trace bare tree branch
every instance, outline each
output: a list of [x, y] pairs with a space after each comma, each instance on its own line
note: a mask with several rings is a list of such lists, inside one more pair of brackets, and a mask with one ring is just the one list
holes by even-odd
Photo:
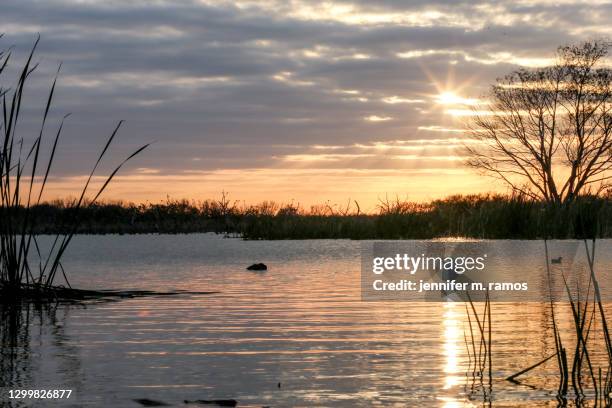
[[591, 41], [576, 45], [560, 47], [557, 52], [557, 62], [553, 66], [534, 69], [519, 69], [500, 79], [492, 86], [485, 105], [474, 108], [475, 114], [468, 126], [472, 139], [477, 142], [464, 147], [469, 158], [465, 164], [501, 180], [516, 192], [550, 202], [565, 203], [590, 190], [590, 186], [596, 185], [598, 193], [608, 190], [607, 182], [612, 176], [612, 69], [602, 65], [612, 44], [606, 41]]

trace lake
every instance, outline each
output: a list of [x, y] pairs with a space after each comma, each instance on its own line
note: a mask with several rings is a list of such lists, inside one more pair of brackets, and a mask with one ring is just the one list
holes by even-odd
[[[289, 241], [246, 241], [207, 234], [186, 235], [76, 236], [63, 262], [73, 288], [215, 291], [219, 294], [132, 298], [118, 301], [44, 307], [30, 306], [21, 311], [22, 327], [10, 329], [15, 312], [3, 309], [1, 375], [5, 406], [30, 406], [28, 401], [7, 401], [6, 389], [73, 389], [72, 398], [59, 402], [38, 401], [32, 406], [139, 407], [133, 399], [148, 398], [183, 407], [183, 400], [234, 398], [243, 406], [298, 407], [361, 407], [384, 406], [455, 407], [490, 406], [484, 401], [481, 387], [468, 371], [465, 303], [444, 302], [361, 301], [360, 281], [361, 242], [344, 240]], [[556, 350], [551, 330], [550, 305], [541, 303], [493, 302], [493, 363], [492, 406], [522, 407], [556, 405], [557, 371], [554, 360], [529, 373], [519, 385], [508, 382], [504, 378], [545, 358]], [[542, 252], [541, 241], [499, 241], [520, 254]], [[598, 242], [597, 266], [603, 271], [610, 271], [612, 240]], [[522, 257], [521, 268], [543, 269], [542, 257]], [[571, 340], [570, 313], [567, 308], [559, 311], [561, 325]], [[252, 273], [244, 268], [255, 262], [265, 262], [270, 270]], [[43, 248], [51, 238], [42, 236]]]

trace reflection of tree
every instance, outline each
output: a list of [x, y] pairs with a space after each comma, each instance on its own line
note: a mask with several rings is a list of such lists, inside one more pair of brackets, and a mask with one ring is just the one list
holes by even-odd
[[[57, 305], [26, 303], [8, 304], [0, 303], [0, 387], [7, 391], [11, 389], [41, 389], [53, 384], [60, 384], [76, 391], [81, 388], [81, 365], [77, 349], [70, 341], [65, 329], [69, 316], [71, 305]], [[60, 357], [55, 362], [58, 368], [54, 378], [37, 378], [40, 366], [40, 358]], [[0, 398], [0, 407], [16, 407], [23, 406], [23, 401], [8, 399], [8, 395], [5, 391]], [[50, 341], [42, 339], [48, 332], [51, 336]], [[41, 344], [34, 341], [37, 336], [41, 337]], [[40, 351], [32, 350], [35, 346], [42, 347]]]

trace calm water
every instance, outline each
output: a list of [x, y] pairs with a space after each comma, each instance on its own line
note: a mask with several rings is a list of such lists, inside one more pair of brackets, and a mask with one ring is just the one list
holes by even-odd
[[[467, 371], [465, 304], [459, 303], [364, 302], [360, 300], [360, 241], [243, 241], [210, 235], [148, 236], [80, 236], [75, 240], [63, 262], [74, 287], [170, 290], [221, 291], [214, 295], [139, 298], [110, 302], [37, 309], [32, 307], [21, 314], [27, 326], [9, 332], [11, 314], [4, 310], [1, 386], [8, 388], [61, 388], [74, 390], [71, 399], [62, 403], [54, 402], [48, 406], [138, 407], [132, 400], [146, 397], [182, 407], [182, 400], [236, 398], [241, 406], [308, 407], [432, 406], [438, 407], [489, 406]], [[503, 378], [544, 358], [555, 350], [547, 304], [494, 303], [493, 406], [555, 406], [556, 370], [554, 361], [529, 374], [522, 385], [509, 384]], [[541, 242], [505, 242], [519, 253], [538, 252], [543, 248]], [[598, 266], [610, 270], [612, 241], [601, 243]], [[244, 266], [260, 261], [269, 264], [268, 272], [248, 272]], [[542, 259], [522, 259], [524, 267], [541, 268]], [[569, 327], [567, 309], [562, 324]], [[39, 401], [34, 406], [47, 406]]]

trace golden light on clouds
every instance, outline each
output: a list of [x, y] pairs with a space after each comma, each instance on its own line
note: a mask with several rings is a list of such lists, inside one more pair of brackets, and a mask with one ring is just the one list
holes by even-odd
[[455, 64], [462, 60], [468, 62], [476, 62], [483, 65], [510, 64], [526, 67], [539, 67], [548, 66], [555, 62], [553, 57], [538, 57], [526, 55], [518, 55], [511, 52], [501, 52], [481, 53], [477, 55], [463, 50], [445, 49], [428, 49], [426, 50], [413, 50], [402, 52], [396, 52], [395, 57], [402, 59], [415, 59], [424, 57], [445, 56], [451, 58], [450, 63]]
[[[103, 195], [102, 200], [124, 200], [138, 202], [160, 202], [168, 197], [200, 200], [219, 197], [222, 191], [230, 192], [230, 198], [248, 203], [257, 203], [267, 199], [287, 203], [293, 200], [305, 206], [326, 203], [345, 203], [348, 198], [358, 201], [364, 211], [374, 212], [380, 199], [386, 196], [403, 198], [416, 201], [427, 201], [453, 194], [461, 194], [467, 191], [491, 191], [490, 179], [478, 176], [459, 166], [454, 168], [436, 167], [430, 162], [430, 169], [362, 169], [340, 168], [336, 169], [286, 168], [281, 170], [272, 168], [186, 172], [174, 174], [133, 174], [118, 176]], [[47, 183], [45, 198], [74, 197], [85, 181], [85, 176], [78, 177], [56, 178]], [[104, 177], [96, 177], [91, 186], [92, 191], [104, 182]]]
[[[494, 80], [520, 67], [540, 67], [552, 63], [556, 46], [612, 35], [603, 0], [588, 2], [588, 16], [558, 6], [554, 0], [523, 0], [518, 8], [514, 2], [374, 2], [282, 0], [199, 0], [178, 5], [163, 0], [163, 20], [158, 2], [140, 2], [138, 7], [118, 1], [109, 8], [103, 2], [60, 0], [76, 12], [55, 14], [54, 24], [45, 24], [45, 12], [32, 13], [30, 2], [3, 9], [4, 45], [28, 49], [37, 32], [42, 33], [41, 61], [66, 61], [52, 113], [74, 112], [66, 126], [64, 157], [57, 162], [56, 174], [73, 176], [88, 168], [87, 153], [94, 155], [104, 137], [100, 135], [113, 120], [126, 119], [121, 142], [109, 155], [113, 164], [131, 147], [153, 141], [158, 142], [124, 168], [106, 197], [156, 201], [166, 197], [207, 198], [229, 190], [237, 199], [255, 202], [265, 199], [311, 202], [342, 201], [350, 197], [373, 203], [379, 194], [406, 194], [417, 201], [457, 193], [487, 192], [495, 184], [463, 167], [460, 148], [470, 142], [466, 124], [472, 116], [498, 114], [483, 97]], [[79, 194], [78, 178], [62, 177], [51, 180], [53, 196]], [[49, 89], [38, 83], [32, 91], [43, 104]], [[587, 4], [562, 0], [567, 5], [583, 12]], [[110, 8], [117, 18], [107, 20]]]
[[425, 103], [425, 99], [413, 98], [406, 98], [397, 96], [393, 96], [385, 97], [381, 100], [385, 103], [390, 104], [420, 104]]
[[393, 118], [389, 116], [370, 115], [365, 117], [364, 116], [364, 120], [370, 122], [383, 122], [388, 121], [393, 119]]
[[464, 133], [465, 131], [464, 129], [456, 128], [450, 128], [437, 125], [431, 125], [427, 126], [420, 126], [416, 129], [423, 131], [437, 132], [450, 133]]
[[312, 86], [316, 84], [312, 81], [296, 79], [294, 73], [285, 71], [275, 74], [272, 78], [277, 81], [283, 82], [289, 85], [296, 86]]
[[350, 159], [360, 159], [374, 156], [369, 154], [296, 154], [294, 155], [287, 155], [282, 157], [282, 160], [290, 162], [305, 162], [328, 161], [333, 161], [335, 162]]

